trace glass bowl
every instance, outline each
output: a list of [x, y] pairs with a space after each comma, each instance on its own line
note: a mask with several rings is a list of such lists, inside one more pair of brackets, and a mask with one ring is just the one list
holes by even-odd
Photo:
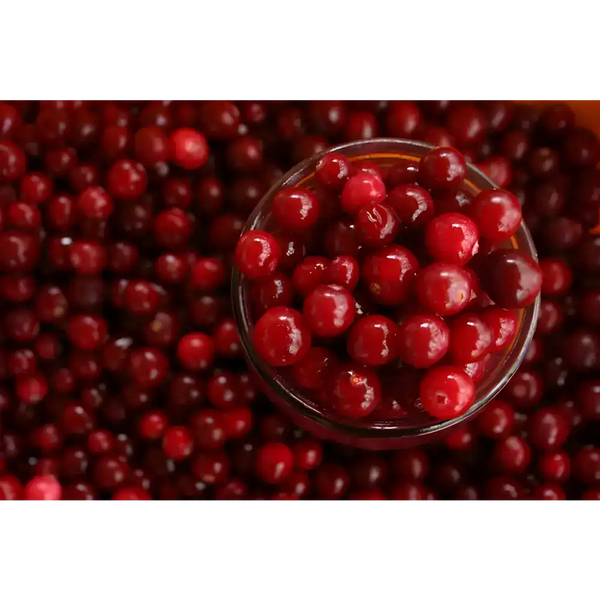
[[[452, 420], [441, 421], [421, 410], [400, 419], [376, 421], [343, 419], [331, 412], [326, 406], [320, 405], [310, 392], [297, 388], [283, 370], [272, 367], [257, 354], [252, 343], [254, 319], [252, 315], [249, 280], [234, 266], [232, 274], [232, 304], [243, 350], [250, 368], [255, 374], [265, 395], [298, 425], [320, 438], [373, 450], [401, 448], [428, 442], [446, 433], [455, 426], [470, 419], [498, 394], [521, 364], [534, 333], [539, 306], [539, 296], [530, 307], [518, 311], [518, 330], [512, 345], [503, 351], [493, 355], [493, 359], [486, 366], [486, 372], [476, 384], [476, 394], [473, 406], [464, 414]], [[342, 153], [351, 161], [369, 160], [385, 168], [407, 161], [417, 165], [420, 159], [432, 146], [424, 143], [395, 139], [375, 139], [339, 145], [302, 162], [282, 176], [260, 201], [246, 222], [244, 232], [254, 229], [272, 229], [271, 200], [281, 188], [292, 186], [311, 188], [316, 164], [323, 155], [330, 152]], [[462, 191], [472, 197], [482, 189], [498, 187], [480, 171], [469, 164]], [[538, 259], [531, 236], [525, 225], [521, 224], [519, 230], [503, 246], [517, 248]]]

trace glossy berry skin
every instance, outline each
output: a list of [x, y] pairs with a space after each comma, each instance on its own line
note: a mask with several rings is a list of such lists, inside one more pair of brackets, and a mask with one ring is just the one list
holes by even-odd
[[547, 451], [554, 451], [559, 449], [566, 441], [570, 432], [570, 427], [566, 417], [560, 410], [551, 408], [541, 408], [535, 412], [530, 421], [529, 426], [530, 439], [532, 444], [538, 448]]
[[379, 378], [375, 372], [367, 368], [348, 364], [337, 371], [332, 381], [331, 400], [333, 407], [337, 414], [344, 418], [355, 419], [364, 418], [376, 409], [381, 400], [381, 384]]
[[400, 227], [400, 222], [393, 209], [383, 203], [369, 208], [363, 208], [358, 211], [355, 218], [355, 223], [358, 240], [367, 246], [374, 247], [380, 247], [390, 243], [395, 239]]
[[323, 257], [315, 256], [309, 256], [304, 259], [294, 270], [292, 277], [295, 290], [302, 296], [306, 296], [318, 286], [327, 282], [327, 269], [329, 265], [329, 260]]
[[514, 309], [527, 307], [532, 303], [540, 292], [542, 285], [542, 274], [538, 264], [531, 256], [517, 250], [496, 250], [485, 257], [479, 271], [483, 289], [496, 304], [503, 308]]
[[341, 189], [349, 178], [351, 170], [351, 166], [348, 160], [345, 156], [335, 153], [327, 153], [319, 160], [315, 168], [315, 178], [322, 186], [329, 190], [337, 191]]
[[94, 350], [103, 344], [107, 335], [107, 326], [105, 321], [95, 315], [75, 315], [69, 319], [68, 328], [68, 337], [72, 344], [77, 348], [84, 350]]
[[418, 368], [428, 368], [443, 358], [448, 350], [450, 342], [450, 330], [444, 321], [436, 315], [426, 314], [417, 314], [406, 319], [398, 328], [396, 347], [399, 358], [408, 364]]
[[151, 388], [160, 384], [166, 377], [169, 364], [167, 357], [159, 350], [152, 348], [139, 348], [131, 353], [129, 358], [130, 368], [130, 373], [133, 380], [142, 388]]
[[183, 128], [175, 130], [171, 135], [170, 140], [172, 147], [173, 162], [179, 166], [187, 170], [192, 170], [197, 169], [204, 165], [208, 159], [209, 155], [209, 148], [205, 137], [198, 131], [188, 128]]
[[293, 232], [299, 232], [304, 231], [313, 227], [319, 218], [321, 213], [321, 204], [319, 199], [316, 194], [306, 189], [288, 187], [281, 190], [275, 195], [272, 201], [271, 208], [275, 221], [282, 229]]
[[56, 478], [50, 475], [43, 475], [32, 478], [27, 484], [24, 491], [24, 500], [60, 500], [62, 493], [61, 485]]
[[436, 190], [457, 189], [466, 177], [466, 163], [463, 157], [457, 150], [447, 147], [438, 147], [429, 151], [421, 160], [419, 164], [418, 183], [427, 189]]
[[304, 321], [313, 334], [322, 337], [334, 337], [348, 329], [355, 319], [356, 311], [354, 299], [348, 290], [336, 285], [330, 284], [316, 287], [306, 298], [303, 305], [303, 313]]
[[147, 185], [147, 174], [142, 164], [126, 159], [115, 162], [109, 169], [106, 178], [106, 184], [108, 193], [118, 200], [128, 201], [133, 200], [141, 196], [146, 189]]
[[108, 219], [114, 210], [114, 205], [112, 200], [103, 188], [96, 186], [92, 186], [83, 191], [77, 198], [77, 207], [82, 216], [88, 219], [104, 221]]
[[527, 442], [516, 436], [510, 436], [496, 443], [493, 452], [493, 461], [497, 468], [504, 474], [516, 474], [524, 472], [530, 463], [531, 457], [531, 451]]
[[453, 318], [450, 328], [450, 353], [454, 364], [461, 365], [478, 361], [488, 354], [493, 344], [493, 333], [489, 325], [476, 313], [462, 313]]
[[213, 338], [203, 333], [191, 333], [182, 337], [179, 341], [177, 348], [177, 357], [182, 366], [189, 371], [205, 371], [212, 365], [214, 358], [215, 350]]
[[517, 330], [517, 318], [515, 312], [510, 310], [493, 307], [489, 307], [480, 314], [481, 319], [489, 326], [492, 332], [492, 344], [491, 349], [494, 351], [499, 351], [508, 347], [514, 340]]
[[380, 315], [373, 315], [360, 318], [354, 325], [348, 334], [347, 349], [350, 356], [355, 363], [371, 366], [378, 366], [388, 363], [396, 357], [396, 347], [397, 327], [395, 323], [388, 318]]
[[266, 483], [272, 484], [276, 484], [288, 478], [291, 474], [294, 462], [294, 456], [289, 446], [281, 443], [267, 443], [260, 448], [256, 458], [256, 469], [258, 477]]
[[475, 396], [475, 388], [472, 380], [462, 369], [453, 367], [441, 367], [431, 368], [422, 379], [420, 389], [420, 398], [424, 408], [433, 416], [440, 419], [450, 419], [460, 416], [469, 410], [473, 404]]
[[419, 268], [418, 260], [411, 251], [401, 246], [391, 244], [386, 247], [371, 254], [364, 261], [361, 268], [362, 278], [371, 296], [377, 303], [385, 305], [396, 305], [406, 301], [413, 287], [415, 276]]
[[456, 314], [466, 308], [470, 301], [472, 290], [472, 279], [468, 272], [463, 268], [457, 265], [441, 263], [434, 263], [422, 269], [417, 275], [415, 283], [415, 290], [417, 298], [424, 307], [441, 316], [448, 316]]
[[474, 222], [468, 217], [459, 213], [445, 213], [434, 218], [427, 226], [425, 230], [425, 245], [430, 256], [436, 261], [452, 264], [464, 265], [477, 253], [478, 249], [479, 232]]
[[256, 323], [253, 334], [253, 341], [256, 351], [265, 361], [274, 366], [284, 366], [291, 365], [301, 360], [307, 353], [311, 345], [311, 333], [301, 314], [296, 310], [285, 307], [276, 307], [267, 311]]
[[410, 183], [395, 186], [388, 194], [386, 202], [395, 212], [403, 226], [415, 229], [421, 228], [428, 224], [435, 215], [434, 201], [427, 190], [417, 185]]
[[183, 460], [191, 455], [193, 448], [193, 438], [189, 429], [185, 427], [169, 427], [165, 432], [163, 439], [162, 446], [165, 454], [170, 458], [177, 461]]
[[493, 242], [500, 242], [508, 239], [515, 234], [521, 223], [522, 219], [521, 206], [517, 197], [506, 190], [498, 189], [488, 189], [480, 191], [469, 208], [469, 214], [478, 227], [480, 235]]
[[334, 284], [341, 286], [350, 291], [351, 291], [357, 286], [359, 279], [359, 264], [352, 256], [337, 256], [329, 262], [326, 268], [325, 275], [326, 283]]
[[256, 280], [253, 284], [251, 292], [253, 306], [259, 315], [276, 306], [288, 306], [292, 304], [294, 291], [292, 280], [282, 273], [276, 272], [263, 278]]
[[342, 208], [345, 212], [352, 215], [358, 212], [362, 208], [368, 208], [379, 204], [385, 200], [386, 194], [386, 190], [385, 185], [379, 176], [371, 173], [363, 172], [359, 172], [351, 177], [346, 183], [343, 188], [340, 199]]
[[234, 257], [237, 267], [243, 274], [252, 279], [256, 279], [267, 276], [275, 271], [279, 263], [281, 255], [281, 249], [279, 244], [275, 238], [269, 233], [262, 231], [249, 231], [240, 238], [236, 246]]

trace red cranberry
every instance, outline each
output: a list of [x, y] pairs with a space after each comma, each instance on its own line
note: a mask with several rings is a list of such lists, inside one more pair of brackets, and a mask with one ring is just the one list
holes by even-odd
[[480, 316], [483, 321], [490, 327], [492, 334], [492, 345], [493, 351], [498, 351], [506, 348], [513, 342], [517, 329], [517, 318], [514, 312], [509, 310], [493, 307], [489, 307], [482, 312]]
[[60, 484], [55, 477], [48, 475], [44, 475], [35, 477], [29, 481], [25, 487], [24, 494], [24, 500], [60, 500], [62, 493], [62, 489]]
[[339, 369], [336, 373], [332, 383], [332, 400], [335, 410], [340, 416], [353, 419], [363, 418], [372, 412], [381, 401], [381, 384], [376, 373], [367, 368], [350, 365]]
[[345, 138], [348, 140], [362, 140], [377, 138], [377, 125], [375, 117], [372, 113], [366, 112], [357, 112], [350, 114], [345, 129]]
[[465, 364], [475, 362], [486, 356], [490, 350], [494, 340], [492, 329], [480, 316], [474, 313], [462, 313], [454, 318], [451, 324], [450, 333], [450, 352], [455, 364]]
[[387, 363], [394, 359], [396, 355], [397, 326], [389, 318], [374, 315], [361, 318], [354, 324], [348, 336], [348, 354], [356, 363], [372, 366], [379, 366]]
[[538, 373], [521, 368], [515, 374], [508, 383], [505, 389], [506, 396], [514, 406], [525, 408], [536, 405], [540, 400], [542, 396], [544, 387], [542, 379]]
[[187, 169], [197, 169], [204, 165], [208, 159], [209, 155], [209, 148], [205, 138], [201, 133], [193, 129], [185, 128], [181, 128], [172, 133], [170, 140], [172, 146], [173, 160], [177, 165]]
[[163, 438], [162, 447], [164, 452], [167, 457], [177, 461], [183, 460], [191, 455], [193, 449], [194, 441], [190, 430], [186, 427], [168, 427], [165, 432]]
[[412, 228], [419, 228], [428, 224], [434, 216], [435, 213], [434, 204], [430, 194], [424, 188], [410, 183], [395, 186], [389, 193], [387, 198], [387, 202], [396, 213], [402, 225]]
[[517, 197], [505, 190], [482, 190], [474, 200], [469, 213], [477, 225], [481, 236], [493, 242], [498, 242], [509, 238], [517, 231], [522, 219], [521, 207]]
[[362, 267], [362, 277], [371, 295], [378, 303], [386, 305], [394, 305], [399, 304], [407, 299], [412, 287], [419, 266], [416, 257], [406, 248], [392, 244], [369, 255], [365, 260]]
[[281, 256], [281, 249], [277, 241], [272, 235], [262, 231], [250, 231], [243, 235], [240, 239], [236, 247], [235, 254], [235, 260], [238, 267], [243, 274], [253, 279], [264, 277], [275, 271]]
[[254, 328], [253, 340], [256, 350], [263, 359], [275, 366], [284, 366], [292, 364], [301, 360], [309, 350], [311, 342], [310, 332], [301, 314], [294, 310], [286, 307], [277, 307], [269, 310], [259, 319]]
[[417, 275], [415, 286], [416, 295], [421, 304], [430, 310], [440, 315], [445, 316], [457, 314], [467, 306], [471, 298], [472, 288], [472, 279], [468, 272], [460, 266], [441, 263], [434, 263], [422, 269]]
[[393, 102], [389, 107], [386, 116], [386, 125], [387, 133], [390, 137], [401, 138], [413, 138], [421, 123], [421, 114], [418, 107], [412, 102], [407, 101]]
[[450, 188], [457, 188], [462, 182], [466, 174], [466, 164], [461, 154], [452, 148], [437, 147], [431, 150], [423, 157], [419, 165], [419, 184], [429, 189], [442, 190]]
[[291, 450], [287, 445], [280, 443], [267, 443], [259, 449], [256, 461], [256, 470], [259, 477], [264, 482], [273, 484], [281, 482], [288, 478], [291, 474], [294, 462], [294, 456]]
[[542, 285], [542, 274], [540, 268], [533, 258], [517, 250], [496, 250], [486, 256], [480, 271], [482, 286], [491, 299], [504, 308], [522, 308], [531, 304], [539, 293]]
[[142, 195], [146, 188], [147, 184], [147, 175], [143, 166], [139, 163], [125, 159], [115, 162], [108, 171], [106, 182], [108, 191], [115, 199], [130, 201]]
[[140, 348], [130, 353], [130, 374], [133, 380], [140, 386], [144, 388], [150, 388], [159, 385], [166, 377], [169, 363], [167, 358], [160, 350], [152, 348]]
[[428, 252], [434, 260], [452, 264], [462, 265], [468, 262], [478, 250], [478, 240], [479, 236], [477, 226], [470, 218], [458, 213], [447, 213], [434, 218], [427, 226], [425, 232], [425, 244]]
[[551, 452], [540, 455], [538, 463], [538, 469], [541, 475], [546, 479], [560, 483], [568, 480], [570, 473], [570, 458], [565, 452], [560, 451], [556, 452]]
[[349, 485], [349, 475], [346, 469], [336, 464], [323, 464], [315, 470], [313, 481], [317, 497], [324, 500], [334, 500], [341, 499], [347, 492]]
[[316, 287], [307, 297], [303, 306], [303, 316], [306, 324], [314, 334], [323, 337], [331, 337], [336, 336], [348, 329], [354, 320], [356, 312], [353, 296], [344, 288], [330, 284]]
[[421, 401], [424, 407], [432, 416], [442, 419], [450, 419], [465, 413], [472, 406], [475, 395], [475, 388], [472, 380], [463, 370], [452, 367], [435, 367], [427, 372], [421, 383]]
[[201, 104], [198, 113], [199, 124], [202, 131], [206, 134], [209, 139], [222, 140], [228, 139], [236, 136], [240, 122], [240, 113], [238, 108], [233, 102], [225, 101], [208, 101]]
[[573, 473], [578, 480], [587, 485], [597, 485], [600, 481], [600, 452], [596, 447], [590, 446], [586, 446], [577, 453], [573, 459]]
[[329, 190], [337, 191], [341, 189], [349, 178], [351, 169], [350, 163], [345, 156], [335, 153], [327, 153], [320, 159], [315, 168], [315, 178], [323, 187]]
[[441, 318], [435, 315], [419, 314], [410, 317], [403, 322], [398, 329], [396, 346], [399, 357], [407, 363], [418, 368], [427, 368], [439, 361], [448, 351], [450, 340], [449, 328]]
[[352, 176], [344, 185], [341, 195], [341, 205], [343, 210], [350, 214], [355, 214], [362, 208], [366, 208], [374, 206], [381, 203], [386, 198], [386, 190], [383, 181], [376, 175], [369, 173], [361, 172]]

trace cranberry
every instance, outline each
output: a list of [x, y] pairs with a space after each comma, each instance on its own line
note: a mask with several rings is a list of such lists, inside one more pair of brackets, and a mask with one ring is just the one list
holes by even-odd
[[418, 368], [428, 368], [443, 358], [448, 350], [450, 342], [450, 334], [448, 326], [441, 318], [435, 315], [417, 314], [406, 319], [400, 326], [396, 336], [397, 342], [396, 347], [399, 357], [407, 363]]
[[41, 475], [30, 480], [25, 487], [24, 492], [24, 500], [60, 500], [62, 493], [62, 489], [60, 484], [55, 477], [48, 475]]
[[419, 174], [418, 176], [419, 184], [429, 189], [442, 190], [450, 188], [457, 188], [462, 182], [466, 174], [466, 164], [462, 155], [452, 148], [439, 147], [429, 151], [422, 159], [419, 165]]
[[489, 307], [482, 312], [480, 316], [483, 321], [488, 325], [491, 330], [492, 336], [492, 347], [494, 351], [502, 350], [508, 347], [514, 339], [517, 329], [517, 318], [514, 312], [509, 310], [493, 307]]
[[412, 138], [418, 129], [421, 123], [421, 114], [419, 109], [413, 102], [405, 101], [393, 102], [388, 109], [386, 117], [386, 125], [387, 133], [390, 137], [401, 138]]
[[533, 406], [537, 404], [541, 398], [543, 391], [543, 383], [542, 379], [538, 373], [521, 368], [515, 374], [506, 386], [505, 391], [507, 398], [516, 406], [525, 408]]
[[559, 451], [557, 452], [550, 452], [540, 455], [538, 463], [538, 469], [540, 473], [545, 479], [561, 483], [569, 479], [570, 471], [570, 460], [568, 455], [565, 452]]
[[238, 242], [235, 251], [235, 260], [238, 267], [243, 274], [253, 279], [264, 277], [275, 271], [281, 256], [281, 249], [276, 239], [271, 235], [262, 231], [250, 231], [243, 235]]
[[119, 200], [130, 201], [137, 198], [142, 195], [146, 188], [147, 184], [147, 174], [142, 164], [126, 159], [115, 162], [110, 168], [107, 174], [106, 183], [108, 191], [114, 198]]
[[450, 108], [446, 121], [446, 126], [449, 132], [455, 139], [459, 147], [466, 147], [482, 140], [485, 135], [488, 124], [485, 115], [478, 109], [473, 106], [468, 105], [458, 106]]
[[521, 206], [517, 198], [508, 191], [492, 189], [479, 192], [472, 204], [469, 213], [477, 225], [481, 236], [493, 242], [498, 242], [509, 238], [517, 231], [522, 219]]
[[278, 483], [288, 478], [291, 474], [294, 462], [294, 456], [291, 450], [287, 445], [280, 443], [267, 443], [259, 449], [256, 461], [256, 470], [259, 477], [262, 481], [272, 484]]
[[355, 303], [352, 296], [346, 289], [339, 286], [330, 284], [316, 287], [307, 297], [303, 306], [303, 316], [306, 324], [314, 334], [323, 337], [333, 337], [348, 329], [354, 320], [356, 313]]
[[344, 185], [341, 195], [341, 205], [343, 210], [350, 214], [355, 214], [362, 208], [366, 208], [374, 206], [381, 203], [386, 198], [386, 192], [385, 185], [379, 176], [371, 173], [359, 172], [351, 177]]
[[347, 492], [349, 485], [349, 475], [346, 469], [336, 464], [323, 464], [315, 470], [313, 481], [317, 497], [324, 500], [334, 500], [341, 499]]
[[348, 336], [348, 353], [356, 363], [372, 366], [377, 366], [388, 363], [396, 357], [396, 347], [397, 327], [389, 318], [374, 315], [364, 317], [358, 320], [352, 328]]
[[389, 305], [399, 304], [407, 299], [412, 287], [419, 265], [415, 256], [406, 248], [392, 244], [384, 248], [376, 251], [367, 257], [362, 266], [362, 277], [372, 297], [380, 304]]
[[191, 455], [193, 449], [194, 441], [191, 433], [188, 428], [179, 426], [180, 427], [168, 427], [165, 432], [163, 438], [162, 447], [164, 452], [167, 457], [177, 461], [183, 460]]
[[573, 458], [573, 473], [578, 480], [587, 485], [597, 485], [600, 481], [600, 451], [596, 448], [592, 446], [586, 446], [579, 451]]
[[341, 189], [349, 178], [351, 169], [349, 161], [342, 155], [335, 153], [327, 153], [319, 160], [315, 168], [315, 177], [320, 184], [325, 188], [329, 190], [337, 191]]
[[185, 128], [181, 128], [173, 132], [170, 138], [170, 142], [172, 146], [173, 161], [179, 166], [185, 169], [197, 169], [204, 165], [208, 159], [209, 155], [209, 148], [205, 138], [201, 133], [193, 129]]
[[533, 258], [517, 250], [496, 250], [486, 256], [480, 271], [482, 286], [491, 299], [504, 308], [522, 308], [531, 304], [542, 288], [542, 274], [540, 268]]
[[373, 411], [381, 401], [381, 384], [376, 373], [367, 368], [349, 365], [336, 371], [332, 384], [332, 400], [335, 410], [340, 416], [353, 419], [365, 417]]
[[350, 113], [345, 129], [345, 138], [348, 140], [362, 140], [377, 138], [377, 125], [374, 114], [367, 112], [356, 112], [351, 114]]
[[565, 137], [562, 148], [562, 156], [567, 164], [572, 167], [577, 168], [593, 167], [597, 164], [600, 158], [600, 143], [596, 135], [589, 130], [577, 127], [573, 127]]
[[276, 194], [272, 201], [272, 209], [273, 215], [278, 225], [284, 229], [294, 232], [301, 231], [311, 228], [315, 224], [319, 217], [321, 211], [319, 198], [309, 190], [294, 188], [284, 188]]
[[240, 122], [240, 113], [238, 108], [233, 102], [227, 101], [208, 101], [202, 103], [199, 109], [198, 116], [200, 128], [206, 135], [209, 139], [222, 140], [228, 139], [236, 136]]
[[298, 469], [305, 470], [312, 470], [319, 466], [322, 460], [323, 454], [323, 450], [321, 444], [315, 440], [307, 439], [299, 442], [293, 447], [295, 465]]
[[456, 314], [465, 308], [470, 301], [472, 290], [472, 279], [470, 274], [461, 266], [442, 263], [434, 263], [422, 269], [417, 275], [415, 285], [415, 291], [418, 299], [423, 306], [440, 315], [447, 316]]
[[169, 363], [167, 358], [160, 350], [152, 348], [140, 348], [130, 353], [130, 374], [134, 381], [143, 388], [150, 388], [159, 385], [166, 377]]
[[455, 364], [463, 365], [477, 361], [486, 356], [490, 350], [493, 343], [493, 332], [490, 326], [478, 315], [474, 313], [462, 313], [454, 318], [451, 324], [450, 335], [450, 353]]
[[445, 263], [462, 265], [469, 261], [478, 250], [478, 240], [479, 236], [477, 227], [471, 219], [458, 213], [447, 213], [434, 218], [427, 226], [425, 232], [425, 244], [428, 252], [433, 259]]
[[387, 198], [387, 202], [397, 215], [402, 225], [412, 228], [419, 228], [428, 224], [434, 216], [435, 213], [434, 204], [430, 194], [423, 188], [417, 185], [410, 183], [395, 186], [389, 193]]
[[435, 367], [427, 372], [421, 383], [421, 401], [424, 407], [432, 416], [442, 419], [453, 418], [465, 413], [473, 404], [475, 395], [475, 388], [472, 380], [463, 370], [452, 367]]
[[23, 232], [12, 232], [6, 231], [0, 233], [0, 269], [8, 273], [17, 272], [27, 272], [33, 270], [38, 260], [40, 253], [40, 246], [37, 237], [29, 233]]

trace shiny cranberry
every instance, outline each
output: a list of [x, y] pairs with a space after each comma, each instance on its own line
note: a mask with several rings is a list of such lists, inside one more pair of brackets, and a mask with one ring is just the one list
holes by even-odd
[[518, 407], [525, 408], [536, 405], [540, 400], [542, 396], [544, 388], [542, 379], [538, 373], [521, 368], [517, 372], [512, 378], [507, 385], [504, 392], [507, 398], [514, 405]]
[[166, 378], [169, 363], [167, 358], [160, 350], [152, 348], [140, 348], [130, 353], [130, 374], [133, 380], [139, 385], [144, 388], [150, 388], [158, 385]]
[[502, 241], [511, 237], [517, 231], [522, 219], [521, 206], [517, 198], [506, 190], [491, 189], [479, 192], [472, 204], [469, 213], [479, 229], [479, 234], [493, 242]]
[[349, 178], [351, 170], [351, 165], [345, 156], [335, 153], [327, 153], [319, 160], [315, 168], [315, 178], [323, 187], [329, 190], [337, 191], [341, 189]]
[[23, 152], [18, 146], [7, 140], [4, 139], [0, 141], [0, 182], [11, 181], [15, 181], [21, 178], [25, 172], [26, 168], [26, 160]]
[[201, 104], [198, 113], [198, 118], [201, 131], [210, 139], [221, 140], [229, 139], [236, 136], [240, 122], [240, 113], [238, 108], [233, 102], [227, 101], [208, 101]]
[[393, 500], [415, 501], [426, 500], [427, 498], [427, 491], [425, 487], [419, 483], [413, 482], [401, 482], [396, 483], [392, 486], [390, 495]]
[[446, 126], [449, 132], [455, 139], [459, 147], [464, 147], [472, 145], [477, 142], [482, 140], [486, 133], [488, 125], [487, 120], [483, 112], [473, 106], [467, 105], [462, 106], [458, 105], [449, 110], [446, 121]]
[[493, 307], [489, 307], [482, 312], [480, 316], [483, 321], [490, 327], [492, 334], [492, 343], [491, 350], [496, 351], [503, 350], [511, 344], [516, 334], [517, 328], [517, 318], [514, 312], [509, 310]]
[[516, 436], [510, 436], [503, 439], [496, 444], [493, 451], [493, 460], [496, 467], [504, 474], [515, 474], [524, 472], [527, 468], [531, 459], [531, 451], [527, 442]]
[[335, 355], [330, 351], [324, 348], [316, 347], [312, 347], [301, 360], [294, 364], [292, 368], [292, 376], [296, 384], [301, 387], [308, 389], [317, 390], [323, 387], [329, 376], [338, 367], [338, 361]]
[[93, 479], [100, 489], [111, 490], [121, 487], [126, 480], [129, 470], [128, 465], [112, 455], [108, 455], [99, 457], [93, 469]]
[[554, 452], [550, 452], [540, 455], [538, 462], [538, 469], [541, 476], [548, 480], [560, 483], [568, 480], [570, 473], [570, 460], [569, 455], [562, 451], [556, 451]]
[[559, 165], [559, 156], [555, 151], [548, 147], [539, 147], [530, 152], [528, 160], [528, 169], [530, 174], [534, 177], [538, 178], [547, 177], [556, 173]]
[[319, 217], [321, 211], [320, 202], [317, 196], [309, 190], [297, 188], [284, 188], [276, 194], [272, 201], [272, 209], [273, 215], [278, 225], [284, 229], [293, 232], [302, 231], [310, 228], [315, 224]]
[[115, 162], [108, 171], [106, 182], [108, 192], [116, 199], [126, 201], [130, 201], [142, 195], [146, 188], [147, 184], [147, 175], [143, 166], [139, 163], [126, 159]]
[[259, 449], [256, 461], [256, 471], [259, 478], [264, 482], [273, 484], [281, 482], [288, 478], [291, 474], [294, 462], [294, 456], [291, 450], [287, 445], [280, 443], [267, 443]]
[[105, 249], [101, 244], [91, 241], [74, 241], [68, 250], [70, 263], [77, 272], [82, 275], [92, 275], [98, 273], [104, 269], [106, 265], [106, 253]]
[[405, 301], [408, 297], [413, 285], [415, 276], [419, 267], [416, 257], [406, 248], [392, 244], [373, 253], [366, 258], [362, 266], [362, 277], [366, 286], [374, 300], [381, 304], [388, 305], [395, 305]]
[[352, 365], [348, 365], [337, 370], [332, 381], [331, 400], [336, 411], [340, 416], [352, 419], [363, 418], [372, 412], [381, 401], [381, 383], [376, 373], [370, 369]]
[[60, 500], [62, 493], [62, 489], [60, 484], [56, 478], [50, 475], [43, 475], [32, 478], [27, 484], [24, 490], [24, 500]]
[[450, 340], [449, 328], [441, 318], [435, 315], [419, 314], [407, 318], [400, 326], [396, 336], [396, 347], [399, 357], [405, 362], [418, 368], [427, 368], [439, 361], [448, 351]]
[[430, 194], [423, 188], [417, 185], [409, 183], [396, 186], [388, 195], [387, 203], [396, 213], [402, 225], [411, 228], [420, 228], [428, 224], [434, 216], [435, 213], [434, 204]]
[[472, 380], [463, 370], [452, 367], [436, 367], [428, 371], [421, 382], [421, 401], [424, 407], [432, 416], [442, 419], [453, 418], [465, 413], [472, 406], [475, 395], [475, 388]]
[[564, 294], [570, 288], [573, 278], [572, 271], [565, 261], [560, 259], [547, 258], [540, 261], [539, 265], [542, 272], [542, 294], [549, 296], [560, 295]]
[[466, 164], [461, 154], [452, 148], [439, 147], [431, 150], [423, 157], [419, 165], [419, 184], [429, 189], [440, 190], [451, 188], [457, 188], [462, 182], [466, 174]]
[[522, 308], [531, 304], [539, 293], [542, 285], [542, 274], [540, 268], [533, 258], [517, 250], [496, 250], [486, 256], [480, 270], [481, 280], [482, 285], [487, 294], [500, 306], [504, 308]]
[[6, 231], [0, 233], [0, 269], [7, 273], [18, 272], [28, 272], [34, 269], [40, 254], [40, 245], [37, 237], [29, 233], [23, 232], [14, 232]]
[[341, 205], [343, 210], [350, 214], [355, 214], [362, 208], [366, 208], [378, 205], [385, 199], [386, 191], [383, 181], [376, 175], [371, 173], [359, 172], [351, 177], [344, 185], [341, 195]]
[[302, 359], [310, 348], [311, 338], [310, 332], [301, 314], [294, 310], [286, 307], [277, 307], [269, 310], [259, 319], [255, 326], [253, 337], [254, 345], [260, 356], [270, 364], [277, 366], [284, 366], [292, 364]]
[[470, 274], [463, 268], [457, 265], [438, 263], [433, 263], [420, 271], [417, 275], [415, 285], [416, 296], [423, 306], [440, 315], [444, 316], [456, 314], [465, 308], [471, 299], [472, 287], [472, 280]]
[[378, 315], [364, 317], [358, 320], [349, 332], [347, 346], [349, 355], [356, 363], [372, 366], [378, 366], [388, 363], [396, 357], [396, 348], [397, 326], [388, 318]]
[[262, 231], [249, 231], [241, 237], [237, 244], [235, 252], [235, 260], [238, 267], [243, 274], [253, 279], [255, 279], [266, 276], [275, 271], [281, 256], [281, 247], [275, 238], [269, 233]]
[[323, 464], [315, 470], [313, 481], [317, 498], [324, 500], [335, 500], [343, 498], [348, 490], [350, 477], [347, 470], [340, 466], [335, 464]]
[[192, 434], [188, 428], [180, 426], [176, 427], [167, 427], [163, 437], [162, 446], [164, 452], [167, 457], [177, 461], [183, 460], [192, 454], [194, 442]]
[[305, 323], [314, 334], [324, 337], [331, 337], [336, 336], [348, 329], [354, 320], [356, 313], [354, 299], [348, 291], [340, 286], [330, 284], [316, 287], [307, 297], [303, 306], [303, 315]]
[[388, 244], [394, 240], [400, 227], [400, 222], [394, 210], [383, 204], [367, 208], [362, 208], [356, 213], [355, 222], [357, 236], [360, 242], [371, 247], [379, 247]]
[[206, 163], [209, 155], [209, 148], [205, 138], [201, 133], [193, 129], [186, 128], [182, 128], [175, 131], [171, 134], [170, 141], [172, 148], [173, 161], [179, 166], [185, 169], [197, 169]]
[[372, 139], [377, 137], [377, 123], [374, 115], [369, 112], [353, 112], [349, 117], [345, 129], [345, 139], [349, 141]]
[[68, 334], [70, 342], [77, 348], [84, 350], [94, 350], [103, 344], [107, 334], [107, 326], [104, 320], [94, 315], [76, 315], [69, 318], [68, 329]]
[[323, 457], [323, 448], [319, 441], [309, 439], [298, 441], [293, 448], [295, 467], [305, 471], [314, 469], [320, 465]]
[[388, 108], [386, 116], [386, 127], [387, 133], [390, 137], [401, 138], [413, 138], [421, 123], [421, 114], [419, 109], [413, 102], [405, 101], [391, 103]]
[[478, 241], [479, 235], [477, 226], [470, 218], [458, 213], [447, 213], [436, 217], [428, 224], [425, 230], [425, 245], [429, 254], [434, 260], [451, 264], [463, 265], [469, 261], [478, 250]]
[[303, 296], [307, 296], [318, 286], [326, 282], [327, 274], [327, 269], [329, 265], [329, 261], [325, 258], [317, 256], [309, 256], [302, 261], [295, 269], [292, 276], [292, 280], [295, 290]]
[[595, 333], [591, 331], [583, 329], [578, 329], [565, 338], [562, 345], [562, 355], [567, 366], [577, 372], [583, 372], [597, 368], [600, 363], [600, 337]]
[[527, 197], [527, 201], [534, 208], [537, 215], [544, 218], [549, 218], [558, 217], [562, 211], [565, 203], [565, 197], [561, 188], [552, 180], [537, 182]]
[[490, 326], [478, 315], [474, 313], [462, 313], [454, 318], [450, 327], [450, 353], [455, 364], [463, 365], [477, 361], [486, 356], [492, 347], [493, 341], [493, 332]]

